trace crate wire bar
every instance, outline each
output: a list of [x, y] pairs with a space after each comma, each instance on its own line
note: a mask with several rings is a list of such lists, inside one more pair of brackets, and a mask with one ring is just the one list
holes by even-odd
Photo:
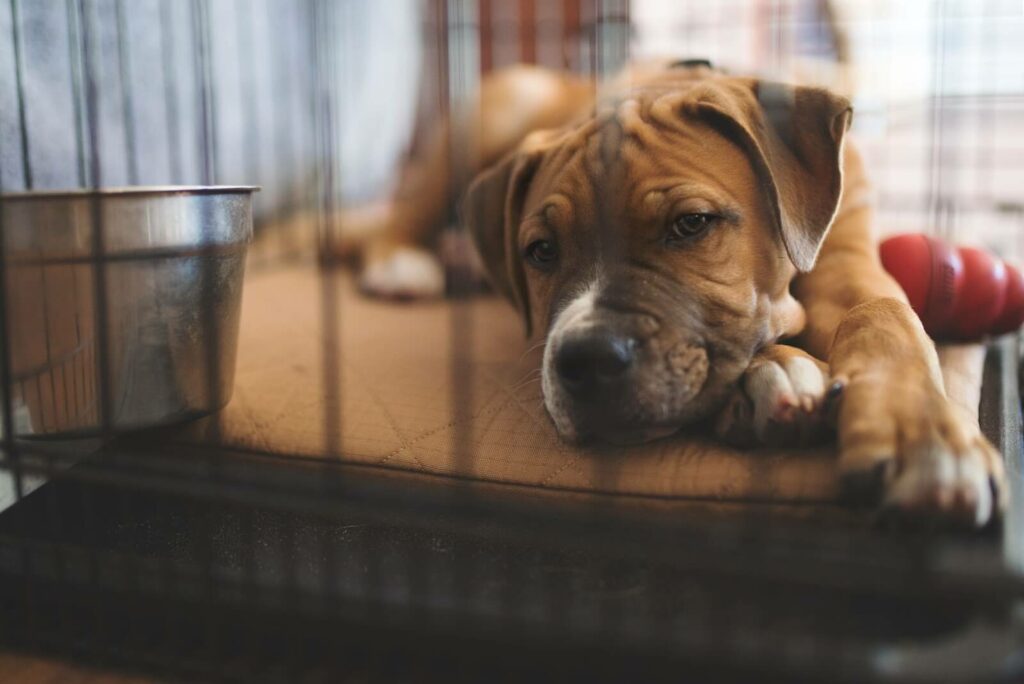
[[[342, 466], [328, 458], [299, 468], [273, 452], [219, 446], [219, 418], [205, 421], [211, 443], [186, 445], [157, 434], [118, 430], [111, 392], [110, 268], [100, 195], [90, 194], [91, 258], [73, 282], [74, 297], [92, 301], [73, 357], [49, 356], [29, 375], [14, 372], [8, 227], [0, 223], [1, 467], [10, 488], [0, 520], [0, 634], [9, 648], [114, 664], [170, 677], [255, 681], [334, 681], [339, 675], [384, 679], [662, 678], [728, 676], [741, 680], [928, 678], [944, 652], [957, 654], [962, 681], [999, 680], [1016, 648], [970, 651], [972, 635], [992, 635], [987, 644], [1020, 644], [1020, 509], [1014, 508], [1000, 538], [968, 539], [927, 532], [910, 538], [881, 534], [841, 513], [813, 523], [746, 512], [665, 516], [655, 511], [480, 495], [468, 482], [449, 488], [424, 487], [379, 469]], [[584, 75], [600, 86], [630, 60], [667, 50], [787, 77], [835, 79], [834, 64], [854, 60], [843, 35], [897, 60], [901, 34], [927, 19], [931, 42], [906, 58], [929, 77], [923, 91], [900, 97], [872, 63], [861, 74], [858, 133], [879, 183], [879, 223], [896, 228], [925, 229], [953, 239], [970, 237], [1011, 257], [1021, 257], [1023, 151], [1013, 147], [1024, 99], [1021, 6], [1011, 2], [845, 3], [739, 0], [713, 4], [651, 0], [403, 0], [392, 5], [338, 0], [67, 0], [63, 3], [0, 2], [0, 192], [158, 184], [256, 184], [257, 240], [277, 240], [278, 251], [252, 268], [315, 262], [318, 283], [324, 448], [328, 454], [345, 454], [341, 381], [346, 355], [340, 331], [359, 322], [341, 301], [347, 265], [335, 255], [345, 230], [340, 211], [389, 185], [407, 146], [419, 146], [440, 117], [457, 132], [474, 125], [468, 105], [487, 72], [527, 61]], [[465, 411], [472, 399], [466, 362], [481, 331], [473, 317], [471, 284], [455, 270], [448, 275], [454, 461], [467, 465], [477, 457]], [[366, 116], [351, 103], [365, 88], [372, 60], [388, 61], [394, 82], [380, 84], [397, 104], [375, 134], [384, 161], [366, 160]], [[87, 440], [22, 440], [28, 397], [52, 415], [89, 414], [99, 427]], [[1016, 476], [1020, 473], [1019, 407], [988, 399], [981, 410]], [[986, 367], [986, 396], [1016, 397], [1014, 343], [1003, 340]], [[207, 398], [217, 395], [219, 326], [207, 301], [201, 323]], [[449, 155], [452, 185], [463, 186], [474, 168], [471, 136], [451, 135]], [[218, 278], [208, 259], [198, 275], [208, 297]], [[406, 58], [388, 46], [388, 31], [407, 37]], [[898, 648], [904, 642], [923, 644], [916, 653]]]

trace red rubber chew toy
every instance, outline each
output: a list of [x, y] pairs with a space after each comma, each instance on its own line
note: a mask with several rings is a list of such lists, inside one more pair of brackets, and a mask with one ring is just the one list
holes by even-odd
[[926, 331], [935, 339], [966, 341], [1015, 331], [1024, 323], [1024, 276], [1016, 268], [980, 250], [969, 247], [955, 248], [936, 238], [921, 234], [905, 234], [889, 238], [880, 245], [880, 253], [883, 266], [902, 286], [912, 307], [921, 319]]
[[991, 326], [991, 334], [998, 335], [1009, 333], [1018, 329], [1024, 320], [1024, 274], [1013, 266], [1006, 264], [1007, 281], [1006, 297], [1002, 312]]

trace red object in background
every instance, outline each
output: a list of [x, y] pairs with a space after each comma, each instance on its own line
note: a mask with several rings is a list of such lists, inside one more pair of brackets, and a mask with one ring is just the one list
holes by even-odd
[[1002, 261], [976, 248], [962, 247], [960, 251], [964, 266], [964, 283], [954, 310], [954, 336], [960, 339], [978, 339], [989, 333], [993, 324], [1000, 315], [1006, 298], [1007, 280], [1006, 269]]
[[1012, 332], [1019, 328], [1024, 320], [1024, 274], [1010, 264], [1006, 264], [1007, 280], [1006, 296], [1002, 312], [991, 327], [991, 333], [997, 335]]
[[920, 234], [905, 234], [886, 239], [880, 246], [880, 255], [884, 267], [902, 286], [912, 307], [919, 316], [927, 332], [936, 339], [953, 340], [975, 340], [990, 334], [1001, 334], [1015, 330], [1024, 322], [1024, 277], [1017, 269], [982, 251], [971, 247], [955, 248], [936, 238]]
[[891, 237], [880, 244], [880, 255], [883, 266], [900, 284], [907, 296], [911, 306], [923, 321], [928, 320], [926, 311], [931, 279], [932, 258], [931, 253], [931, 242], [926, 236], [918, 234], [909, 234]]
[[959, 293], [962, 289], [964, 270], [959, 252], [944, 242], [922, 234], [908, 234], [893, 237], [883, 242], [880, 248], [881, 259], [884, 267], [902, 286], [912, 307], [921, 319], [927, 331], [935, 338], [950, 334]]

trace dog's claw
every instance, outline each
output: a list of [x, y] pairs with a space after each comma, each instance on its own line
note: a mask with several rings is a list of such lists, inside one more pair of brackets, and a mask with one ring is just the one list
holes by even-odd
[[843, 393], [845, 385], [842, 381], [836, 381], [831, 384], [826, 393], [825, 399], [830, 401], [838, 399]]

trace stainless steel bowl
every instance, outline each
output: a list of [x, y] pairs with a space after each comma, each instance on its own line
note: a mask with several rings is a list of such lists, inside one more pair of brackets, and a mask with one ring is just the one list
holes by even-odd
[[7, 312], [7, 340], [12, 368], [8, 382], [13, 399], [16, 436], [69, 436], [98, 434], [102, 429], [132, 430], [177, 422], [216, 411], [228, 402], [232, 390], [246, 248], [252, 237], [251, 186], [226, 187], [146, 187], [84, 191], [11, 193], [0, 195], [0, 226], [3, 238]]

